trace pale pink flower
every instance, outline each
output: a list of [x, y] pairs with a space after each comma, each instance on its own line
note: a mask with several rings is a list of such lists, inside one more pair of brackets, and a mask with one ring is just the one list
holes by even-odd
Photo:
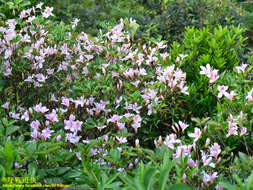
[[167, 47], [166, 43], [165, 45], [164, 42], [158, 42], [157, 45], [157, 49], [163, 49]]
[[133, 162], [129, 163], [128, 168], [129, 170], [133, 168], [133, 163], [131, 163]]
[[226, 93], [224, 94], [228, 99], [232, 101], [234, 96], [237, 94], [233, 91], [229, 92], [231, 93]]
[[16, 170], [17, 169], [21, 167], [19, 165], [18, 162], [15, 162], [14, 166]]
[[38, 4], [37, 3], [36, 8], [42, 9], [43, 2], [42, 4], [42, 2]]
[[160, 55], [162, 58], [164, 62], [166, 59], [169, 55], [166, 51], [165, 53], [161, 53]]
[[240, 136], [246, 135], [247, 133], [247, 128], [246, 127], [242, 127], [241, 129]]
[[132, 127], [134, 128], [135, 132], [136, 134], [138, 129], [139, 128], [141, 127], [141, 124], [139, 123], [134, 123], [136, 122], [132, 123]]
[[248, 92], [246, 98], [248, 101], [253, 101], [253, 97], [252, 96], [253, 92], [253, 88], [252, 87], [251, 91]]
[[125, 123], [118, 122], [117, 125], [119, 130], [122, 131], [122, 130], [125, 126]]
[[20, 113], [16, 113], [18, 114], [11, 112], [9, 113], [10, 117], [11, 117], [18, 120], [20, 119]]
[[48, 109], [44, 106], [42, 106], [42, 103], [40, 103], [34, 107], [34, 110], [38, 113], [44, 113], [48, 111], [50, 109]]
[[81, 19], [75, 18], [73, 22], [72, 23], [72, 29], [75, 28], [80, 20]]
[[41, 134], [41, 138], [44, 138], [46, 140], [51, 137], [51, 133], [55, 132], [54, 131], [49, 129], [50, 128], [45, 128], [47, 129], [43, 129]]
[[34, 130], [38, 130], [39, 126], [41, 125], [39, 121], [37, 119], [36, 121], [32, 121], [30, 124], [30, 125]]
[[139, 139], [136, 139], [135, 142], [135, 143], [136, 148], [139, 144]]
[[210, 156], [215, 157], [213, 158], [217, 159], [219, 154], [220, 154], [221, 150], [221, 149], [218, 143], [214, 143], [214, 145], [210, 147]]
[[62, 103], [61, 104], [66, 106], [69, 107], [70, 106], [70, 102], [68, 98], [64, 97], [62, 97]]
[[122, 144], [127, 142], [127, 138], [123, 137], [116, 137], [116, 138], [119, 142], [119, 144]]
[[54, 108], [50, 114], [46, 114], [45, 117], [52, 122], [58, 122], [59, 121], [57, 115], [57, 113], [55, 109]]
[[6, 68], [5, 72], [3, 73], [5, 77], [6, 76], [7, 77], [12, 74], [12, 68]]
[[47, 69], [47, 73], [48, 75], [52, 75], [54, 73], [54, 69]]
[[14, 29], [17, 23], [15, 20], [16, 19], [8, 19], [6, 22], [6, 23], [10, 29], [11, 28]]
[[202, 75], [211, 76], [211, 72], [212, 70], [209, 63], [208, 65], [207, 63], [206, 67], [202, 66], [200, 66], [201, 69], [200, 74]]
[[181, 158], [186, 158], [184, 157], [188, 155], [190, 156], [192, 146], [190, 145], [186, 146], [188, 145], [180, 145], [182, 146], [178, 146], [176, 150], [176, 152], [177, 153], [173, 154], [173, 159], [178, 158], [181, 156], [183, 157]]
[[210, 175], [204, 172], [203, 173], [203, 181], [206, 185], [208, 182], [214, 183], [212, 182], [219, 176], [217, 174], [219, 173], [215, 172], [214, 173]]
[[76, 155], [79, 161], [80, 160], [81, 162], [81, 156], [80, 152], [77, 152]]
[[239, 66], [235, 67], [238, 73], [242, 73], [240, 72], [244, 73], [246, 68], [248, 65], [249, 64], [242, 64]]
[[61, 135], [59, 135], [56, 137], [56, 141], [60, 141], [61, 139]]
[[40, 133], [36, 130], [34, 130], [31, 134], [31, 135], [34, 139], [38, 139], [36, 138], [40, 137]]
[[6, 41], [10, 42], [8, 41], [10, 41], [16, 37], [16, 31], [13, 29], [8, 29], [8, 31], [7, 29], [5, 33], [7, 34], [3, 37], [7, 40]]
[[229, 121], [228, 128], [229, 130], [227, 135], [225, 136], [228, 137], [231, 135], [235, 135], [234, 136], [238, 135], [237, 128], [238, 130], [237, 124], [233, 122]]
[[194, 138], [194, 142], [195, 142], [200, 138], [201, 134], [201, 130], [199, 128], [195, 127], [194, 129], [194, 133], [187, 134], [189, 135], [187, 136]]
[[142, 121], [142, 117], [141, 119], [140, 115], [136, 115], [133, 119], [133, 122], [137, 123]]
[[205, 75], [209, 78], [209, 82], [212, 83], [216, 81], [219, 77], [218, 74], [218, 70], [214, 69], [214, 71], [210, 66], [210, 64], [207, 64], [206, 67], [202, 66], [200, 66], [201, 70], [200, 73], [201, 75]]
[[219, 77], [218, 73], [218, 69], [217, 71], [216, 69], [212, 71], [210, 77], [209, 78], [209, 82], [212, 83], [216, 81]]
[[5, 109], [9, 109], [9, 102], [5, 102], [7, 103], [4, 103], [1, 107]]
[[12, 54], [12, 50], [9, 48], [10, 49], [6, 49], [4, 58], [7, 59], [9, 59], [10, 58]]
[[54, 15], [52, 14], [53, 8], [54, 7], [46, 7], [43, 13], [42, 14], [44, 18], [49, 18], [47, 17]]
[[125, 170], [124, 168], [118, 168], [117, 171], [122, 172], [126, 171]]
[[207, 155], [206, 154], [205, 152], [201, 150], [201, 158], [204, 166], [208, 166], [208, 165], [212, 167], [215, 167], [214, 163], [211, 163], [212, 159], [213, 158]]
[[22, 13], [19, 14], [19, 18], [22, 19], [26, 17], [26, 11], [24, 10], [20, 12]]
[[179, 121], [179, 126], [181, 127], [182, 131], [183, 133], [184, 131], [189, 125], [181, 121]]
[[164, 143], [166, 147], [167, 148], [174, 149], [174, 145], [175, 143], [179, 143], [182, 142], [178, 139], [176, 139], [176, 135], [174, 134], [170, 134], [169, 136], [167, 135], [165, 139]]
[[29, 121], [29, 115], [27, 110], [26, 113], [25, 111], [21, 118], [22, 121], [24, 118], [25, 121]]
[[219, 98], [221, 98], [224, 94], [226, 97], [227, 92], [226, 92], [228, 88], [228, 86], [227, 86], [221, 85], [223, 86], [218, 86], [218, 92], [219, 90], [218, 97]]
[[210, 142], [210, 139], [208, 137], [206, 140], [205, 147], [209, 147], [208, 146]]

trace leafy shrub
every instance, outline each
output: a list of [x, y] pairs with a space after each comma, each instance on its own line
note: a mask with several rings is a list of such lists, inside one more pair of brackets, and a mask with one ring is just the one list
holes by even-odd
[[[139, 26], [134, 19], [121, 19], [119, 24], [102, 33], [96, 38], [84, 33], [76, 32], [77, 18], [69, 25], [51, 20], [53, 8], [36, 6], [35, 11], [22, 10], [18, 19], [8, 19], [0, 30], [0, 67], [1, 100], [0, 115], [0, 159], [5, 161], [0, 163], [1, 184], [8, 183], [9, 176], [20, 176], [36, 178], [35, 182], [41, 184], [62, 183], [85, 188], [108, 189], [131, 188], [170, 189], [189, 186], [200, 189], [219, 188], [220, 180], [235, 184], [238, 178], [232, 179], [230, 172], [237, 163], [233, 156], [237, 154], [239, 150], [250, 155], [252, 151], [251, 133], [252, 129], [252, 65], [232, 60], [237, 56], [235, 51], [221, 48], [223, 43], [237, 50], [243, 41], [240, 27], [232, 27], [231, 31], [221, 27], [208, 32], [209, 28], [200, 30], [188, 29], [195, 40], [194, 33], [206, 36], [211, 42], [202, 39], [201, 43], [185, 44], [173, 43], [170, 53], [166, 52], [167, 45], [162, 41], [152, 39], [146, 44], [133, 41]], [[196, 105], [189, 103], [188, 96], [192, 96], [193, 87], [187, 87], [188, 77], [195, 86], [202, 85], [214, 96], [216, 110], [206, 114], [211, 117], [192, 118], [190, 106], [195, 109]], [[210, 52], [215, 55], [206, 66], [201, 57]], [[194, 56], [196, 60], [196, 72], [192, 74], [189, 65]], [[246, 178], [250, 173], [242, 168], [240, 178]], [[232, 66], [218, 61], [225, 57], [231, 61]], [[214, 48], [211, 36], [215, 34], [216, 39]], [[219, 32], [225, 35], [221, 36], [228, 42], [222, 42]], [[214, 50], [219, 50], [225, 54], [221, 56]], [[196, 50], [196, 44], [202, 46]], [[229, 36], [237, 41], [229, 40]]]
[[[221, 71], [227, 71], [231, 70], [243, 60], [239, 57], [244, 54], [245, 50], [244, 48], [245, 44], [244, 43], [246, 39], [242, 36], [246, 29], [239, 27], [222, 27], [220, 26], [213, 29], [208, 27], [201, 29], [187, 28], [185, 33], [183, 43], [183, 47], [176, 43], [172, 44], [171, 53], [172, 55], [176, 55], [173, 60], [177, 62], [176, 57], [179, 55], [174, 52], [180, 52], [181, 54], [185, 54], [188, 56], [182, 61], [177, 63], [187, 74], [187, 81], [189, 86], [189, 90], [193, 96], [189, 96], [187, 102], [191, 104], [191, 110], [195, 116], [203, 117], [207, 113], [211, 114], [217, 112], [213, 106], [216, 100], [212, 93], [208, 89], [206, 84], [207, 82], [206, 78], [200, 75], [200, 66], [210, 64], [210, 66]], [[249, 63], [249, 58], [245, 59], [245, 63]]]

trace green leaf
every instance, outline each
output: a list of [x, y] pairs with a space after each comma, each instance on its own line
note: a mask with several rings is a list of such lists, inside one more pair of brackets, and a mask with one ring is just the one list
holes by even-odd
[[6, 136], [9, 136], [10, 135], [19, 129], [19, 127], [17, 126], [10, 126], [6, 128]]
[[248, 190], [252, 190], [253, 188], [253, 171], [252, 171], [250, 176], [247, 178], [246, 183], [246, 189]]
[[130, 25], [131, 37], [133, 38], [135, 35], [140, 25], [135, 22], [132, 22]]
[[126, 175], [126, 174], [122, 174], [118, 176], [121, 178], [121, 179], [125, 184], [126, 185], [131, 189], [136, 190], [137, 188], [137, 187], [134, 182], [134, 179], [131, 177]]
[[119, 173], [117, 173], [113, 174], [110, 178], [107, 179], [105, 183], [107, 184], [111, 184], [112, 182], [113, 181], [118, 177]]
[[4, 129], [3, 125], [0, 125], [0, 135], [4, 136]]
[[65, 173], [71, 169], [71, 167], [62, 167], [57, 170], [57, 175], [61, 175]]
[[240, 187], [241, 188], [243, 188], [243, 182], [242, 181], [236, 173], [235, 173], [232, 175], [234, 179]]
[[37, 144], [34, 142], [28, 142], [28, 145], [26, 149], [30, 155], [33, 155], [35, 152], [37, 148]]
[[168, 189], [169, 190], [193, 190], [191, 187], [185, 184], [173, 184], [175, 185], [171, 185]]
[[152, 185], [155, 181], [156, 180], [152, 179], [155, 175], [157, 170], [154, 168], [149, 168], [149, 169], [145, 171], [144, 179], [144, 183], [145, 189], [149, 190], [150, 188], [151, 190]]
[[28, 166], [28, 170], [30, 178], [31, 177], [35, 177], [36, 176], [36, 172], [38, 168], [36, 164], [32, 163], [31, 162]]
[[219, 184], [220, 186], [229, 190], [237, 190], [237, 188], [235, 186], [231, 185], [228, 183], [224, 182], [220, 182]]
[[159, 184], [159, 190], [164, 190], [166, 186], [170, 171], [170, 170], [165, 169], [160, 173]]

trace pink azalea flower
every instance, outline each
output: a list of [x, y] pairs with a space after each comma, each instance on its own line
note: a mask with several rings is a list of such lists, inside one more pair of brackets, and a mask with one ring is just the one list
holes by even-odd
[[21, 167], [19, 165], [18, 162], [15, 162], [14, 166], [16, 170], [17, 169]]
[[187, 136], [194, 138], [194, 142], [195, 142], [200, 138], [201, 134], [201, 130], [199, 128], [195, 127], [194, 132], [194, 133], [187, 134], [189, 135]]
[[125, 123], [118, 122], [117, 125], [119, 130], [122, 131], [122, 130], [125, 126]]
[[249, 64], [242, 64], [239, 66], [235, 67], [238, 73], [242, 73], [240, 72], [244, 73], [246, 68], [248, 65]]
[[227, 135], [225, 136], [228, 137], [231, 135], [235, 135], [234, 136], [238, 135], [237, 128], [238, 130], [237, 124], [233, 122], [229, 121], [228, 128], [229, 130]]
[[81, 156], [80, 152], [77, 152], [76, 155], [79, 161], [80, 160], [81, 162]]
[[205, 147], [209, 147], [208, 146], [210, 142], [210, 139], [208, 137], [206, 140]]
[[10, 117], [11, 117], [18, 120], [20, 119], [20, 113], [16, 113], [18, 114], [11, 112], [9, 113]]
[[7, 103], [4, 103], [1, 107], [5, 109], [9, 109], [9, 102], [5, 102]]
[[50, 109], [48, 109], [44, 106], [42, 106], [42, 103], [40, 103], [34, 107], [34, 110], [38, 113], [44, 113], [48, 111]]
[[45, 117], [52, 122], [58, 122], [59, 120], [57, 116], [57, 113], [55, 109], [54, 108], [50, 114], [46, 114]]
[[174, 149], [174, 144], [176, 143], [180, 143], [181, 141], [177, 139], [176, 140], [176, 135], [174, 134], [170, 134], [172, 135], [167, 136], [169, 135], [166, 136], [164, 143], [166, 147], [167, 148]]
[[181, 121], [179, 121], [179, 124], [182, 130], [183, 133], [184, 131], [189, 125], [185, 123], [184, 123]]
[[31, 134], [31, 135], [34, 139], [38, 139], [36, 138], [40, 137], [40, 133], [36, 130], [34, 130]]
[[7, 59], [9, 59], [10, 58], [12, 54], [12, 50], [10, 49], [6, 49], [4, 58]]
[[116, 137], [116, 138], [119, 142], [119, 144], [122, 144], [127, 142], [127, 138], [123, 137]]
[[60, 141], [61, 139], [61, 135], [59, 135], [56, 137], [56, 141]]
[[136, 139], [135, 142], [135, 143], [136, 148], [139, 144], [139, 139]]
[[214, 143], [214, 145], [210, 147], [210, 156], [215, 157], [213, 158], [217, 159], [219, 154], [220, 154], [221, 150], [219, 144], [218, 143]]
[[42, 14], [44, 18], [49, 18], [47, 17], [54, 15], [52, 14], [53, 8], [54, 7], [46, 7], [43, 13]]
[[219, 173], [215, 172], [214, 173], [210, 175], [204, 172], [203, 173], [203, 181], [206, 185], [208, 182], [214, 183], [212, 182], [219, 176], [217, 174]]
[[37, 3], [36, 8], [42, 9], [43, 2], [42, 4], [42, 2], [38, 4]]
[[253, 101], [253, 97], [252, 96], [253, 92], [253, 88], [252, 87], [251, 91], [248, 92], [246, 98], [248, 101]]
[[54, 131], [49, 129], [50, 128], [45, 128], [47, 129], [43, 129], [41, 134], [41, 138], [44, 138], [45, 140], [51, 137], [51, 133], [55, 132]]
[[62, 97], [62, 103], [61, 104], [66, 106], [69, 107], [70, 106], [70, 102], [68, 98], [64, 97]]
[[117, 171], [122, 172], [126, 171], [125, 170], [124, 168], [118, 168]]
[[218, 97], [219, 98], [221, 98], [224, 94], [226, 97], [227, 93], [226, 91], [228, 88], [228, 86], [227, 86], [221, 85], [223, 86], [218, 86], [218, 92], [219, 90]]
[[27, 110], [26, 113], [25, 111], [21, 118], [22, 121], [24, 118], [25, 121], [29, 121], [29, 115]]
[[233, 97], [237, 94], [233, 91], [229, 92], [231, 93], [226, 93], [224, 94], [231, 102], [233, 99]]
[[80, 19], [75, 18], [73, 22], [72, 23], [72, 29], [75, 28], [80, 20]]
[[131, 163], [133, 162], [129, 163], [128, 168], [129, 170], [133, 168], [133, 163]]
[[206, 67], [202, 66], [200, 66], [201, 69], [200, 74], [203, 75], [210, 76], [211, 74], [211, 70], [212, 70], [209, 63], [208, 65], [207, 63]]
[[212, 71], [211, 74], [209, 82], [212, 83], [216, 81], [219, 77], [218, 74], [218, 69], [217, 71], [216, 69]]
[[241, 129], [240, 136], [246, 135], [247, 133], [247, 128], [246, 127], [242, 127]]
[[30, 125], [34, 130], [38, 130], [39, 126], [41, 125], [39, 121], [37, 119], [36, 121], [32, 121], [30, 124]]

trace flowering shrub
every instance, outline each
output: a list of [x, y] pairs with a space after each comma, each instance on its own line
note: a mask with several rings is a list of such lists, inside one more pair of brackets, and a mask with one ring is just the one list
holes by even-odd
[[[41, 4], [21, 12], [19, 18], [7, 20], [4, 26], [0, 28], [0, 55], [1, 67], [0, 80], [1, 88], [0, 159], [5, 161], [0, 166], [0, 174], [1, 178], [15, 175], [37, 177], [39, 183], [63, 183], [98, 189], [110, 188], [117, 189], [126, 186], [133, 188], [141, 186], [165, 189], [175, 183], [183, 183], [200, 188], [219, 188], [217, 179], [228, 171], [223, 171], [229, 164], [231, 152], [237, 153], [236, 148], [252, 154], [251, 130], [252, 122], [252, 110], [251, 65], [245, 64], [237, 65], [231, 73], [226, 73], [226, 67], [218, 67], [214, 64], [199, 65], [198, 74], [209, 82], [204, 83], [216, 99], [217, 111], [208, 118], [194, 118], [190, 121], [192, 114], [186, 112], [190, 109], [187, 97], [192, 96], [187, 84], [188, 75], [183, 70], [190, 54], [182, 54], [178, 44], [174, 44], [174, 49], [170, 53], [166, 52], [167, 45], [163, 42], [154, 42], [147, 44], [131, 43], [138, 26], [135, 20], [121, 19], [119, 24], [95, 38], [83, 32], [78, 34], [75, 30], [80, 19], [74, 19], [70, 26], [60, 23], [56, 24], [49, 19], [54, 16], [52, 7], [45, 7]], [[7, 183], [5, 178], [0, 183]], [[143, 169], [145, 163], [148, 169]]]
[[[173, 44], [170, 53], [176, 56], [172, 59], [176, 61], [176, 57], [180, 54], [186, 54], [188, 55], [183, 61], [179, 62], [180, 68], [186, 72], [187, 76], [187, 84], [189, 87], [189, 91], [193, 96], [186, 97], [191, 106], [191, 111], [194, 116], [202, 117], [211, 115], [217, 111], [212, 105], [216, 104], [216, 99], [210, 91], [207, 84], [208, 82], [207, 78], [203, 76], [204, 72], [210, 72], [209, 79], [211, 78], [210, 83], [216, 82], [218, 76], [217, 71], [223, 72], [224, 71], [232, 71], [234, 67], [238, 66], [240, 63], [249, 64], [249, 58], [242, 59], [245, 49], [244, 47], [246, 38], [243, 35], [246, 29], [239, 26], [223, 27], [219, 26], [215, 28], [207, 27], [199, 30], [194, 28], [186, 28], [186, 31], [182, 46], [176, 43]], [[202, 68], [208, 64], [214, 69], [212, 73], [209, 67], [203, 70]]]

